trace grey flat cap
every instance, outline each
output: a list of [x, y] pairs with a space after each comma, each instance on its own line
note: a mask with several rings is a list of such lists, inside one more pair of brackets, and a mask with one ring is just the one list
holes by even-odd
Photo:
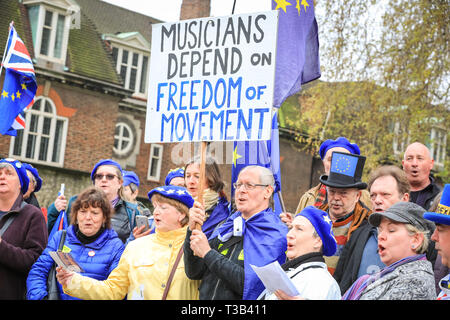
[[382, 216], [394, 221], [412, 225], [422, 230], [434, 231], [434, 224], [427, 220], [423, 218], [423, 214], [427, 211], [420, 206], [414, 203], [410, 202], [405, 202], [401, 201], [396, 203], [389, 208], [384, 212], [372, 213], [369, 217], [369, 223], [377, 228], [380, 224]]

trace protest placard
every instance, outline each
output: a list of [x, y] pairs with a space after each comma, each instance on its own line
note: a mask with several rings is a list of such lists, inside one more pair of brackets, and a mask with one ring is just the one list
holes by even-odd
[[152, 43], [148, 95], [145, 136], [145, 143], [166, 142], [228, 141], [265, 140], [270, 139], [274, 82], [278, 10], [260, 13], [245, 14], [222, 17], [213, 17], [152, 25]]

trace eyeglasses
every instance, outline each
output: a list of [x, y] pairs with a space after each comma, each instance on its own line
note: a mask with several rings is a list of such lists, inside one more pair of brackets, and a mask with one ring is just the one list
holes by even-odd
[[237, 190], [242, 186], [244, 186], [244, 189], [248, 190], [252, 190], [256, 188], [257, 186], [261, 186], [266, 187], [269, 185], [265, 184], [261, 184], [245, 183], [233, 183], [233, 187]]
[[108, 181], [114, 180], [113, 179], [118, 176], [111, 174], [102, 175], [104, 174], [95, 174], [94, 177], [95, 180], [102, 180], [105, 176]]

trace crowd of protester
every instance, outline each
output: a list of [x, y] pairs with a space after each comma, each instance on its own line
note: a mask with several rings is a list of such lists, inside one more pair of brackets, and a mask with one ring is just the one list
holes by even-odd
[[[324, 141], [318, 150], [325, 169], [319, 184], [302, 195], [295, 212], [275, 213], [270, 205], [275, 183], [271, 169], [251, 165], [242, 169], [234, 183], [234, 196], [229, 200], [224, 191], [225, 183], [216, 161], [208, 156], [205, 161], [205, 177], [201, 182], [200, 159], [194, 158], [182, 167], [168, 171], [164, 185], [151, 189], [147, 195], [153, 207], [148, 208], [137, 199], [140, 183], [135, 172], [123, 170], [119, 163], [111, 159], [97, 161], [91, 172], [92, 186], [71, 197], [60, 194], [48, 208], [39, 208], [38, 192], [45, 183], [34, 166], [10, 158], [0, 159], [0, 299], [27, 299], [32, 300], [55, 299], [110, 300], [134, 299], [149, 300], [303, 300], [420, 300], [449, 299], [450, 235], [450, 185], [439, 188], [431, 174], [434, 162], [427, 147], [417, 141], [406, 148], [401, 165], [383, 165], [370, 172], [368, 183], [362, 181], [366, 157], [361, 155], [358, 145], [343, 137]], [[260, 267], [277, 262], [291, 280], [298, 294], [292, 296], [281, 290], [269, 291], [251, 266]], [[69, 261], [65, 266], [55, 263], [55, 255]], [[51, 292], [51, 281], [56, 282], [56, 299]]]

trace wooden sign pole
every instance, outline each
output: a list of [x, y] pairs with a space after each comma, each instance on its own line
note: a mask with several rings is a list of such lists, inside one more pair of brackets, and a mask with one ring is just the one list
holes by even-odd
[[[201, 145], [201, 155], [200, 170], [200, 174], [198, 192], [197, 201], [204, 205], [203, 200], [204, 180], [205, 182], [206, 176], [205, 172], [206, 162], [206, 156], [207, 142], [202, 140]], [[197, 230], [201, 230], [201, 225], [197, 224], [196, 223], [196, 228]]]

